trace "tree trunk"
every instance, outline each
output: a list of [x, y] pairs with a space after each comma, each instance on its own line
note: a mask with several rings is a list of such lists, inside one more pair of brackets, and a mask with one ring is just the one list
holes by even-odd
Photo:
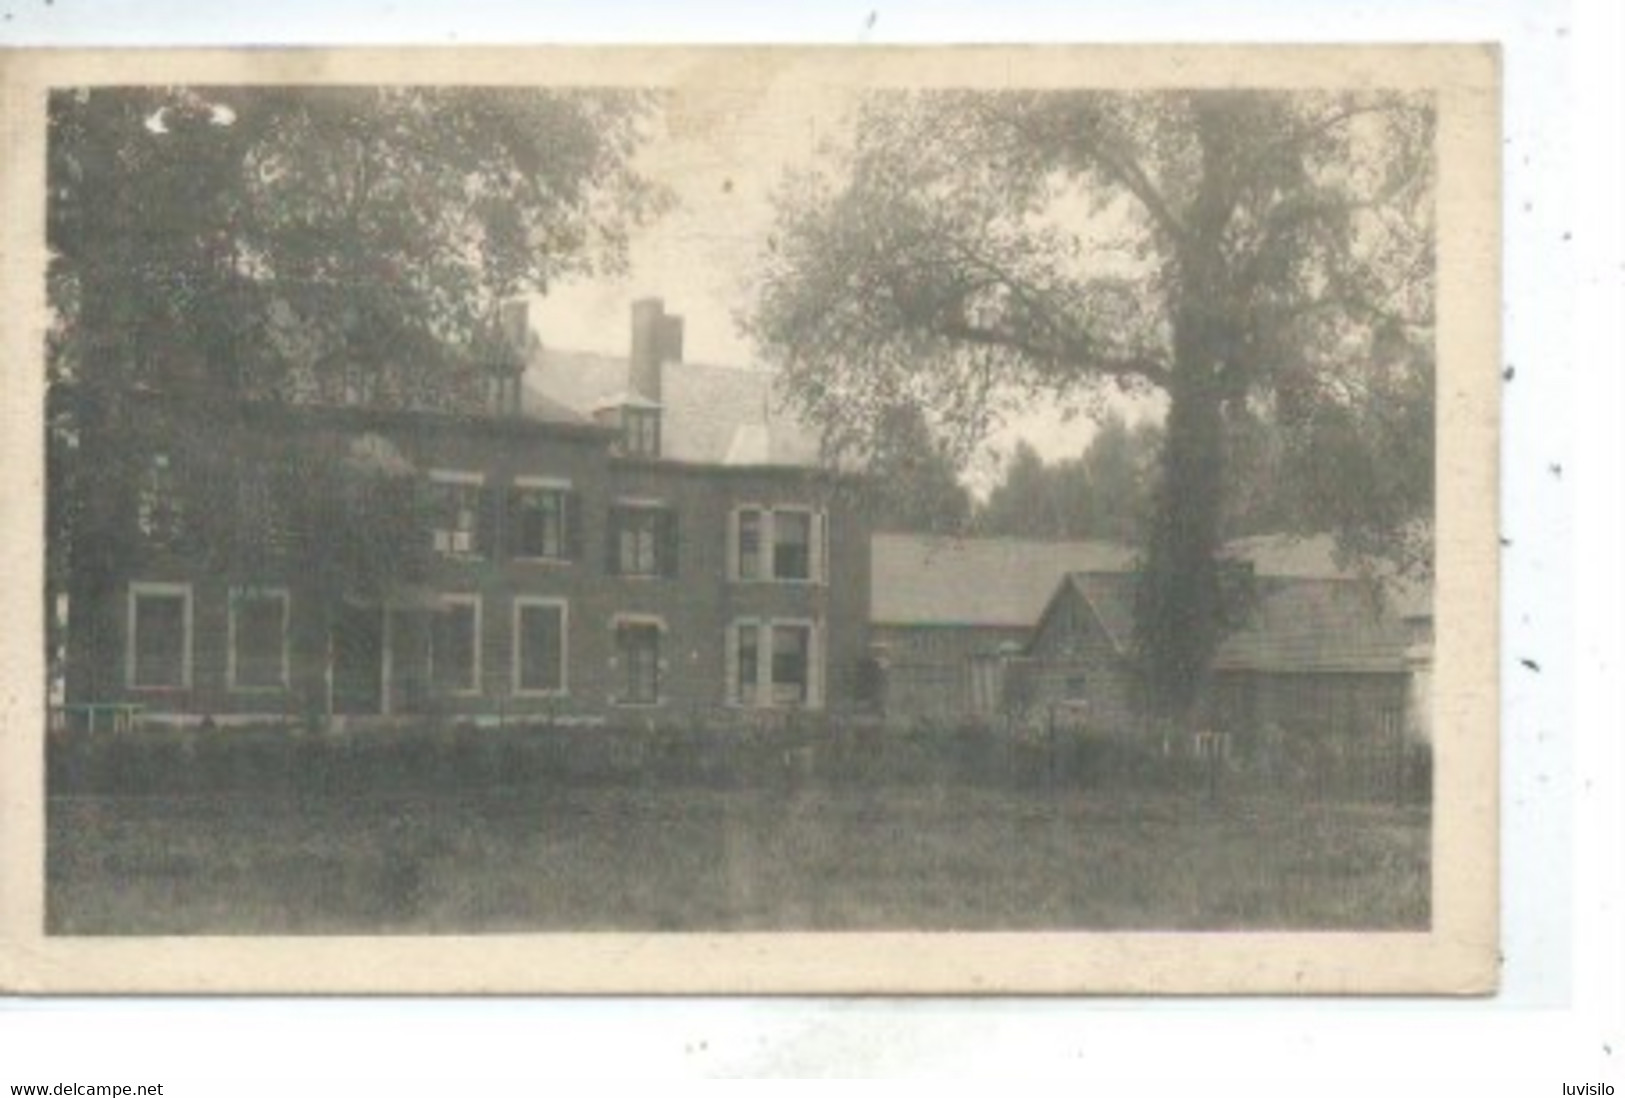
[[1190, 719], [1211, 659], [1222, 635], [1222, 608], [1216, 553], [1219, 547], [1224, 457], [1222, 398], [1222, 361], [1218, 326], [1191, 311], [1178, 318], [1175, 333], [1175, 366], [1169, 389], [1170, 400], [1161, 475], [1139, 591], [1137, 620], [1151, 701], [1159, 714], [1183, 723]]

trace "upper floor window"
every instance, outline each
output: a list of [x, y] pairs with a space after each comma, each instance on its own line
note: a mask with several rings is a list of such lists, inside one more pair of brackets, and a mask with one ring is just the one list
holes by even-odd
[[139, 531], [144, 539], [155, 545], [170, 545], [177, 541], [180, 535], [184, 512], [174, 468], [167, 453], [159, 452], [152, 454], [140, 482], [137, 499], [137, 518]]
[[430, 502], [433, 548], [437, 552], [449, 555], [471, 555], [481, 552], [479, 532], [483, 478], [480, 474], [435, 471], [430, 474]]
[[658, 457], [661, 452], [661, 414], [659, 408], [644, 408], [628, 406], [622, 409], [622, 451], [628, 455], [646, 457]]
[[662, 504], [623, 502], [613, 506], [609, 513], [607, 545], [607, 568], [613, 574], [636, 576], [676, 576], [678, 571], [678, 529], [677, 512]]
[[809, 508], [792, 507], [774, 508], [745, 507], [734, 511], [732, 542], [732, 576], [739, 580], [767, 580], [791, 582], [822, 581], [824, 576], [826, 524], [822, 514]]
[[573, 559], [579, 555], [580, 524], [578, 499], [567, 482], [533, 480], [518, 479], [510, 495], [509, 517], [512, 555], [520, 558], [558, 560]]

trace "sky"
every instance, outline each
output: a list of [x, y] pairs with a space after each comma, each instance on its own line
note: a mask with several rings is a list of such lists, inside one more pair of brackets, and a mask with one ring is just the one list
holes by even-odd
[[[761, 366], [756, 351], [735, 320], [748, 299], [754, 262], [773, 224], [773, 193], [786, 171], [811, 166], [848, 132], [857, 99], [849, 90], [832, 86], [819, 95], [775, 85], [768, 82], [718, 86], [696, 80], [674, 95], [639, 156], [639, 169], [671, 190], [676, 202], [665, 215], [633, 235], [626, 275], [558, 284], [532, 305], [532, 324], [545, 345], [623, 355], [628, 348], [630, 303], [646, 296], [663, 298], [667, 312], [685, 317], [685, 358], [689, 361], [741, 366]], [[996, 477], [1000, 461], [1021, 441], [1027, 441], [1048, 459], [1078, 456], [1095, 433], [1087, 419], [1068, 418], [1055, 408], [1035, 407], [996, 432], [964, 477], [973, 488], [984, 492]], [[1150, 403], [1123, 401], [1118, 409], [1131, 420], [1156, 414]]]

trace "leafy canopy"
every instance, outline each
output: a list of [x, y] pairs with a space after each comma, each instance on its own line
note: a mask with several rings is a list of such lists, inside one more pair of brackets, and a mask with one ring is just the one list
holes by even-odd
[[[1114, 392], [1161, 393], [1167, 408], [1159, 483], [1145, 547], [1138, 625], [1155, 690], [1177, 711], [1188, 707], [1224, 625], [1215, 552], [1224, 527], [1226, 453], [1248, 416], [1269, 424], [1305, 454], [1334, 441], [1375, 475], [1390, 461], [1406, 463], [1394, 477], [1348, 475], [1349, 464], [1303, 463], [1326, 476], [1303, 487], [1302, 519], [1338, 526], [1348, 542], [1384, 549], [1403, 524], [1432, 512], [1433, 110], [1429, 97], [1378, 92], [929, 91], [875, 95], [860, 111], [851, 142], [824, 167], [787, 179], [748, 327], [783, 373], [792, 396], [846, 450], [868, 453], [898, 406], [921, 407], [952, 452], [965, 456], [1003, 419], [1037, 400], [1099, 415]], [[1414, 441], [1390, 456], [1381, 449], [1402, 422]]]

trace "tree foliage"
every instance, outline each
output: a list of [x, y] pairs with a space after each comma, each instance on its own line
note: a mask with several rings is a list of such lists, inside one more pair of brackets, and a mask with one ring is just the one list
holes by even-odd
[[[130, 508], [153, 446], [175, 452], [195, 547], [240, 563], [262, 551], [288, 516], [301, 515], [325, 542], [304, 564], [332, 560], [353, 587], [413, 569], [395, 523], [374, 523], [376, 498], [400, 487], [308, 453], [264, 453], [236, 419], [243, 403], [345, 402], [380, 408], [464, 410], [480, 399], [484, 369], [507, 350], [495, 334], [497, 304], [511, 295], [543, 292], [561, 277], [623, 269], [630, 229], [662, 208], [666, 198], [632, 168], [650, 98], [637, 92], [472, 88], [133, 87], [57, 90], [48, 103], [48, 295], [53, 314], [47, 357], [52, 393], [48, 424], [51, 579], [74, 587], [74, 605], [93, 606], [134, 550]], [[279, 469], [246, 504], [240, 472]], [[93, 618], [78, 633], [98, 666]]]
[[1086, 539], [1139, 544], [1148, 515], [1155, 463], [1161, 442], [1161, 430], [1151, 423], [1129, 428], [1121, 417], [1110, 414], [1081, 456], [1048, 463], [1026, 442], [1020, 443], [1005, 468], [1004, 479], [994, 486], [978, 511], [973, 525], [977, 533], [1051, 540]]
[[[1243, 416], [1260, 416], [1311, 450], [1332, 436], [1379, 454], [1368, 433], [1397, 417], [1373, 411], [1385, 395], [1431, 394], [1433, 110], [1429, 97], [1378, 92], [929, 92], [879, 94], [866, 105], [833, 165], [788, 179], [752, 313], [751, 331], [776, 362], [802, 408], [855, 450], [866, 446], [884, 409], [912, 403], [930, 411], [932, 427], [962, 455], [1011, 413], [1036, 400], [1098, 413], [1114, 391], [1160, 391], [1168, 401], [1161, 466], [1144, 547], [1137, 625], [1153, 696], [1177, 714], [1189, 709], [1226, 620], [1215, 552], [1225, 530], [1226, 452]], [[1431, 408], [1398, 417], [1425, 426], [1428, 442], [1380, 459], [1418, 462], [1390, 479], [1379, 464], [1364, 492], [1329, 465], [1342, 530], [1365, 529], [1371, 545], [1386, 545], [1396, 519], [1431, 512]]]

